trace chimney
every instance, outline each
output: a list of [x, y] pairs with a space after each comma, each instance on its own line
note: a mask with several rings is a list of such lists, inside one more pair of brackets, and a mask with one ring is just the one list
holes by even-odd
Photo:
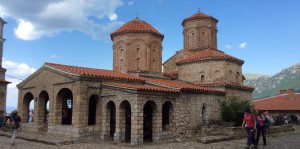
[[289, 101], [290, 100], [294, 100], [295, 96], [294, 93], [294, 89], [289, 89], [288, 94]]
[[285, 94], [288, 92], [285, 90], [281, 89], [280, 91], [280, 95]]

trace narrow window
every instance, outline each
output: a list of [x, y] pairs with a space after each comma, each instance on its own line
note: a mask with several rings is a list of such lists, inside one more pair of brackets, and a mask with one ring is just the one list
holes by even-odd
[[201, 83], [205, 82], [204, 81], [204, 75], [201, 75]]

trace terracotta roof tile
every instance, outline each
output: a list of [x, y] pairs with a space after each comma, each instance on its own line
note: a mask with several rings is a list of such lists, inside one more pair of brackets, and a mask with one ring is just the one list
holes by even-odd
[[181, 92], [179, 90], [171, 89], [170, 89], [159, 87], [147, 85], [141, 85], [124, 83], [108, 82], [104, 82], [103, 85], [118, 87], [122, 88], [133, 89], [140, 91], [144, 91], [157, 92], [162, 92], [173, 93], [177, 93]]
[[213, 17], [203, 13], [199, 11], [198, 12], [187, 18], [182, 21], [182, 25], [187, 21], [197, 19], [211, 19], [217, 22], [219, 21]]
[[210, 93], [225, 94], [225, 92], [211, 89], [203, 87], [201, 87], [197, 85], [183, 82], [172, 80], [163, 79], [151, 78], [143, 78], [145, 79], [147, 83], [154, 85], [163, 86], [161, 87], [166, 87], [170, 88], [179, 89], [184, 92], [203, 92]]
[[260, 99], [258, 100], [254, 100], [253, 102], [255, 109], [262, 110], [298, 110], [299, 112], [300, 108], [300, 95], [299, 93], [295, 93], [294, 95], [294, 99], [293, 100], [289, 100], [289, 96], [288, 94], [284, 94], [267, 98]]
[[177, 78], [178, 76], [178, 72], [180, 71], [176, 70], [175, 71], [169, 72], [167, 72], [163, 73], [163, 76], [174, 78]]
[[111, 34], [111, 38], [116, 35], [124, 33], [137, 33], [135, 32], [142, 33], [151, 33], [162, 37], [165, 35], [163, 35], [153, 27], [151, 25], [144, 21], [139, 19], [140, 18], [137, 18], [133, 20], [126, 23], [118, 29], [112, 33]]
[[131, 80], [140, 81], [144, 81], [144, 80], [136, 76], [130, 75], [115, 71], [91, 68], [82, 67], [65, 65], [50, 63], [45, 63], [45, 66], [59, 70], [65, 72], [70, 73], [75, 75], [91, 77], [100, 77], [112, 79], [120, 79]]
[[203, 60], [229, 60], [234, 61], [243, 65], [244, 61], [234, 57], [226, 54], [223, 52], [216, 50], [207, 49], [199, 52], [193, 54], [193, 55], [183, 59], [177, 62], [177, 64], [182, 64], [186, 63], [195, 62]]

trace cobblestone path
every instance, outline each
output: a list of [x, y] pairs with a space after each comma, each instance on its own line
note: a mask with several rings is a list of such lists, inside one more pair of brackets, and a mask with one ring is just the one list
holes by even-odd
[[[246, 138], [234, 140], [215, 143], [205, 144], [194, 142], [169, 143], [150, 144], [146, 144], [139, 146], [132, 146], [129, 144], [117, 144], [110, 142], [98, 142], [84, 143], [67, 145], [59, 146], [48, 145], [34, 142], [17, 139], [15, 145], [13, 146], [10, 145], [10, 138], [4, 136], [0, 136], [0, 149], [103, 149], [124, 149], [128, 148], [141, 149], [240, 149], [245, 147]], [[267, 137], [267, 146], [263, 147], [262, 144], [262, 140], [260, 140], [259, 149], [300, 149], [300, 126], [295, 126], [296, 131], [269, 135]]]

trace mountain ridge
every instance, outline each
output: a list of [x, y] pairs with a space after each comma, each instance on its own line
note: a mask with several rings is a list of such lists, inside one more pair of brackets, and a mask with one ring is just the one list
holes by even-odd
[[294, 89], [296, 93], [297, 92], [300, 92], [300, 63], [296, 63], [296, 64], [286, 68], [272, 76], [259, 74], [246, 74], [244, 75], [246, 79], [244, 82], [244, 85], [255, 87], [255, 89], [252, 94], [252, 98], [254, 99], [258, 99], [277, 95], [279, 94], [279, 90], [284, 89]]

